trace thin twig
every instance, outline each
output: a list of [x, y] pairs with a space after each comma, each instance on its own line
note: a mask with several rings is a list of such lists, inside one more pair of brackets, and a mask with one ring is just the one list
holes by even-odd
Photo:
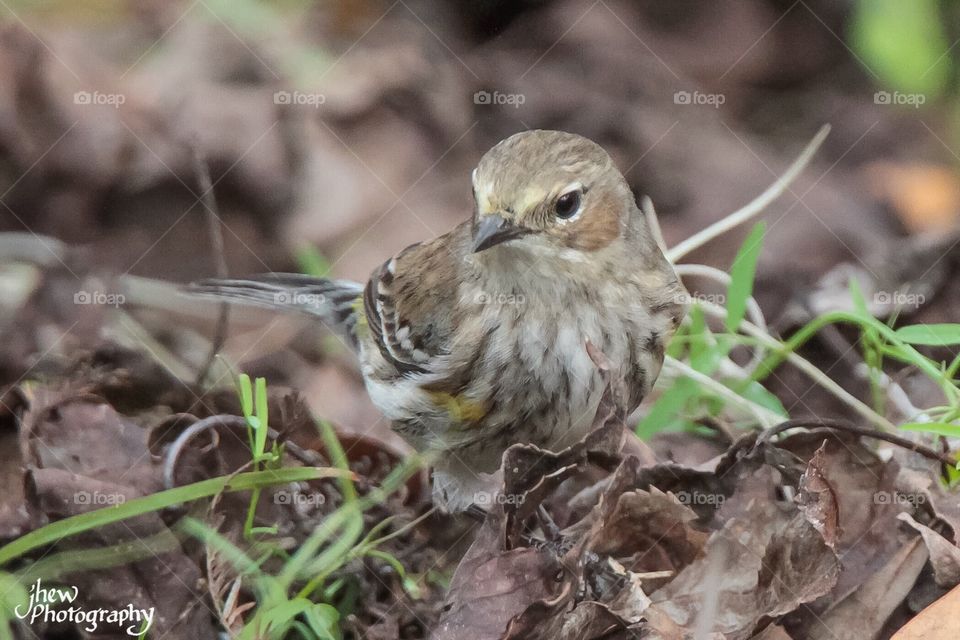
[[[792, 351], [785, 354], [786, 361], [795, 366], [817, 384], [831, 393], [872, 423], [881, 428], [894, 432], [898, 428], [885, 417], [877, 413], [869, 406], [851, 394], [829, 377], [813, 364], [798, 354]], [[772, 351], [783, 351], [784, 344], [752, 323], [744, 320], [739, 327], [740, 331], [759, 340]], [[726, 310], [718, 305], [704, 301], [699, 301], [700, 306], [710, 315], [720, 318], [726, 318]]]
[[809, 430], [822, 429], [841, 431], [888, 442], [948, 466], [956, 467], [957, 461], [948, 454], [939, 452], [900, 436], [870, 427], [861, 426], [841, 420], [815, 418], [787, 420], [763, 432], [757, 440], [757, 444], [770, 440], [777, 435], [791, 429], [800, 428]]
[[[175, 487], [176, 468], [181, 454], [186, 445], [198, 435], [212, 428], [221, 426], [233, 429], [247, 430], [248, 426], [246, 419], [240, 416], [222, 414], [208, 417], [191, 425], [181, 433], [171, 444], [165, 455], [163, 470], [164, 485], [167, 490]], [[283, 446], [292, 455], [305, 464], [311, 466], [319, 466], [324, 462], [319, 454], [311, 450], [302, 448], [290, 441], [286, 441]], [[280, 433], [270, 427], [268, 431], [268, 437], [276, 442], [280, 437]]]
[[0, 261], [7, 262], [24, 262], [45, 267], [54, 267], [58, 264], [65, 264], [69, 255], [70, 247], [65, 243], [55, 238], [30, 232], [2, 232], [0, 236]]
[[666, 254], [668, 250], [662, 234], [662, 230], [651, 198], [645, 195], [641, 199], [641, 210], [645, 217], [650, 231], [662, 252]]
[[758, 215], [770, 204], [786, 191], [789, 186], [808, 164], [830, 131], [830, 125], [824, 125], [817, 133], [783, 175], [778, 179], [759, 196], [745, 206], [681, 242], [667, 252], [667, 258], [674, 264], [681, 258], [715, 238]]
[[[676, 273], [682, 277], [686, 276], [703, 277], [714, 281], [728, 288], [732, 279], [730, 275], [719, 269], [707, 265], [695, 264], [680, 264], [675, 266]], [[751, 295], [746, 300], [747, 315], [753, 322], [757, 326], [764, 331], [768, 331], [766, 320], [760, 307], [755, 298]], [[761, 363], [764, 357], [764, 352], [762, 346], [758, 345], [753, 349], [751, 360], [743, 369], [751, 374]]]
[[664, 360], [664, 369], [669, 371], [671, 369], [679, 374], [691, 379], [725, 399], [729, 403], [740, 407], [753, 415], [764, 427], [775, 424], [782, 419], [782, 416], [738, 394], [721, 383], [698, 371], [687, 364], [668, 355]]
[[[218, 212], [208, 165], [202, 156], [198, 145], [194, 143], [193, 148], [194, 167], [201, 193], [217, 278], [224, 279], [230, 277], [225, 257], [223, 236]], [[230, 305], [225, 301], [220, 304], [216, 327], [210, 351], [204, 363], [198, 372], [196, 380], [197, 386], [202, 385], [217, 355], [225, 342], [229, 321], [229, 311]]]

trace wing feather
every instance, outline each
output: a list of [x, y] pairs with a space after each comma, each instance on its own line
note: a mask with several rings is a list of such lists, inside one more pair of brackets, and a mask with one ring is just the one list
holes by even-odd
[[402, 374], [442, 373], [437, 370], [437, 358], [448, 353], [461, 312], [459, 300], [460, 257], [469, 235], [469, 225], [463, 224], [446, 235], [428, 242], [412, 245], [374, 271], [364, 290], [364, 311], [371, 330], [371, 336], [383, 357]]

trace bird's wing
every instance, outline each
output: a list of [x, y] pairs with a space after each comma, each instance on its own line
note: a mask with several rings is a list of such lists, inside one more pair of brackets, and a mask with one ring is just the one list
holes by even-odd
[[356, 345], [357, 304], [362, 293], [362, 285], [348, 280], [334, 280], [293, 273], [269, 273], [242, 279], [209, 279], [189, 284], [185, 291], [192, 295], [237, 301], [248, 304], [287, 311], [296, 311], [316, 317], [329, 327], [340, 331]]
[[460, 265], [469, 236], [469, 225], [464, 224], [445, 235], [431, 241], [411, 246], [375, 270], [364, 291], [364, 311], [371, 336], [384, 358], [402, 374], [436, 373], [436, 359], [446, 354], [452, 342], [460, 311], [458, 302]]

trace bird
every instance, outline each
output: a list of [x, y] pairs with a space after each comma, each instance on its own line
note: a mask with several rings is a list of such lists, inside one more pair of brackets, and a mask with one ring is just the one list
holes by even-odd
[[665, 346], [686, 312], [688, 295], [611, 156], [598, 144], [575, 133], [532, 129], [509, 136], [484, 153], [472, 173], [473, 215], [443, 235], [408, 247], [375, 268], [366, 283], [277, 272], [243, 279], [206, 279], [190, 285], [192, 294], [306, 314], [341, 333], [356, 350], [364, 383], [372, 403], [391, 423], [391, 428], [417, 450], [433, 452], [433, 501], [449, 512], [463, 511], [489, 499], [489, 480], [500, 465], [503, 452], [514, 443], [527, 443], [555, 451], [575, 443], [589, 431], [606, 384], [586, 348], [590, 342], [619, 370], [628, 411], [633, 411], [649, 392], [662, 367]]

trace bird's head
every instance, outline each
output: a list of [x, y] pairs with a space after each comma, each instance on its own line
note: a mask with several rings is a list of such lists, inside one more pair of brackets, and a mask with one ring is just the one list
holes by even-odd
[[473, 252], [481, 252], [500, 245], [562, 251], [594, 252], [608, 246], [628, 233], [636, 206], [628, 185], [608, 154], [597, 144], [579, 135], [556, 131], [534, 130], [516, 134], [502, 141], [485, 154], [471, 176], [476, 206], [473, 223]]

